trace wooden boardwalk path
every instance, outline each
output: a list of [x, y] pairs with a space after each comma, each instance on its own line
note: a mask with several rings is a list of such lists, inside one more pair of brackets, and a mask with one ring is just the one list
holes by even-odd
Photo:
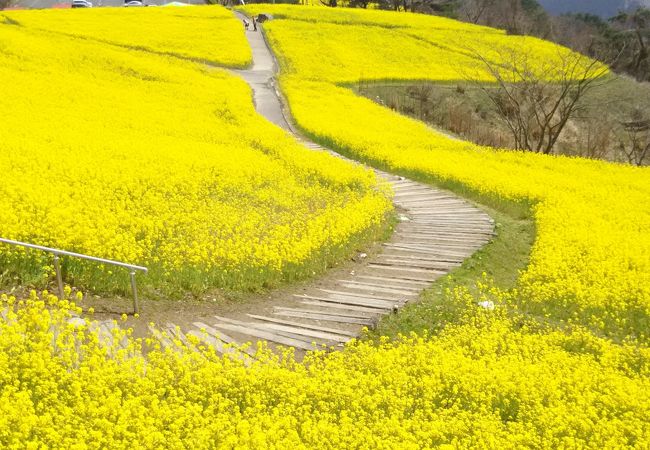
[[[390, 183], [394, 191], [394, 202], [400, 213], [400, 220], [391, 239], [384, 244], [381, 252], [368, 258], [363, 265], [336, 280], [325, 288], [316, 284], [299, 294], [295, 294], [276, 305], [270, 305], [262, 311], [251, 310], [232, 316], [217, 316], [209, 323], [196, 322], [193, 329], [181, 330], [169, 323], [166, 328], [167, 334], [183, 339], [183, 333], [194, 335], [222, 352], [224, 344], [251, 342], [264, 340], [274, 345], [294, 347], [298, 351], [324, 347], [337, 348], [359, 335], [363, 327], [375, 325], [380, 318], [417, 299], [422, 291], [438, 278], [448, 273], [490, 240], [494, 233], [494, 222], [487, 214], [455, 195], [405, 178], [375, 171]], [[307, 147], [315, 151], [327, 151], [342, 157], [315, 143], [299, 137], [287, 119], [281, 98], [275, 87], [274, 79], [277, 64], [261, 32], [248, 31], [247, 36], [253, 51], [253, 65], [251, 69], [236, 71], [252, 87], [256, 110], [272, 122], [290, 132]], [[173, 345], [169, 339], [163, 338], [163, 345]]]

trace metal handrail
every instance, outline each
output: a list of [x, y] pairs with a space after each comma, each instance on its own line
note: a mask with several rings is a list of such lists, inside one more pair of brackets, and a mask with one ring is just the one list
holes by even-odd
[[133, 295], [133, 299], [134, 313], [139, 313], [139, 304], [137, 292], [136, 278], [135, 277], [136, 271], [142, 271], [146, 274], [149, 270], [145, 267], [107, 259], [95, 257], [73, 252], [37, 245], [9, 239], [0, 238], [0, 243], [15, 245], [38, 250], [54, 254], [54, 264], [59, 292], [60, 299], [64, 297], [64, 289], [60, 264], [60, 256], [68, 256], [126, 268], [130, 270], [130, 275], [131, 287]]

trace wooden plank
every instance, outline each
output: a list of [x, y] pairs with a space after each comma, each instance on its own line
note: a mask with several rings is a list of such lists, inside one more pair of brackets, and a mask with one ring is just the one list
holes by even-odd
[[425, 224], [437, 232], [443, 232], [459, 234], [469, 234], [473, 237], [492, 234], [493, 230], [493, 226], [472, 225], [468, 225], [456, 223], [443, 223], [434, 219], [425, 219], [414, 217], [410, 220], [414, 223]]
[[211, 347], [218, 353], [225, 356], [226, 355], [233, 357], [243, 362], [245, 366], [250, 366], [250, 365], [254, 359], [250, 354], [251, 350], [247, 348], [246, 350], [246, 354], [232, 347], [227, 346], [228, 344], [212, 335], [196, 330], [190, 330], [187, 334], [188, 336], [192, 336]]
[[443, 234], [466, 235], [471, 235], [472, 237], [483, 236], [488, 236], [493, 234], [492, 228], [472, 228], [456, 226], [443, 226], [434, 222], [435, 221], [420, 220], [412, 218], [410, 223], [415, 223], [430, 226], [428, 227], [435, 228], [436, 232]]
[[455, 209], [465, 211], [472, 207], [467, 204], [447, 197], [439, 197], [433, 198], [426, 194], [418, 197], [414, 196], [402, 196], [398, 194], [395, 196], [398, 203], [402, 208], [409, 210], [420, 207], [430, 207], [451, 209]]
[[477, 247], [480, 242], [470, 242], [458, 240], [452, 243], [441, 241], [439, 239], [431, 238], [418, 239], [410, 235], [401, 236], [397, 242], [391, 241], [382, 244], [383, 247], [389, 248], [404, 249], [411, 250], [422, 253], [427, 252], [432, 252], [437, 250], [460, 251]]
[[479, 231], [492, 230], [493, 226], [490, 224], [484, 224], [473, 221], [462, 221], [447, 219], [441, 219], [434, 216], [428, 217], [423, 216], [411, 215], [412, 222], [417, 223], [426, 223], [432, 230], [439, 231], [446, 229]]
[[458, 213], [451, 215], [435, 210], [435, 212], [415, 212], [411, 211], [409, 212], [415, 219], [419, 220], [434, 219], [439, 221], [442, 223], [450, 223], [468, 225], [479, 225], [483, 226], [494, 227], [494, 224], [482, 218], [465, 215]]
[[426, 269], [430, 269], [447, 271], [461, 264], [454, 264], [450, 262], [437, 262], [433, 261], [431, 262], [411, 260], [392, 258], [384, 258], [384, 259], [377, 261], [372, 264], [376, 265], [393, 266]]
[[405, 193], [402, 196], [402, 192], [396, 192], [395, 196], [400, 200], [411, 203], [415, 203], [416, 205], [421, 202], [432, 202], [440, 204], [445, 204], [451, 202], [460, 207], [471, 207], [471, 204], [464, 200], [457, 197], [453, 197], [446, 193], [432, 193], [427, 195], [426, 193], [411, 194]]
[[418, 213], [422, 210], [432, 210], [438, 213], [445, 213], [450, 215], [455, 214], [466, 214], [475, 217], [489, 218], [489, 216], [480, 210], [466, 203], [460, 203], [453, 205], [447, 204], [443, 204], [439, 201], [426, 198], [416, 200], [399, 200], [399, 202], [403, 204], [401, 206], [415, 213]]
[[[217, 339], [225, 344], [229, 344], [233, 346], [233, 351], [228, 351], [228, 353], [234, 353], [234, 354], [243, 352], [247, 354], [247, 356], [254, 357], [256, 353], [255, 349], [247, 348], [241, 349], [242, 343], [224, 333], [220, 330], [216, 330], [216, 329], [204, 323], [200, 322], [195, 322], [192, 324], [200, 329], [205, 329], [207, 334], [211, 335], [213, 338]], [[189, 332], [186, 334], [190, 334]]]
[[402, 180], [402, 182], [396, 182], [392, 183], [396, 188], [396, 193], [398, 188], [400, 193], [407, 193], [420, 191], [424, 191], [431, 194], [442, 195], [449, 195], [448, 193], [444, 192], [425, 184], [410, 180]]
[[155, 339], [159, 341], [164, 348], [174, 349], [176, 347], [171, 339], [168, 337], [162, 332], [155, 327], [148, 324], [149, 331]]
[[396, 186], [395, 192], [404, 193], [408, 193], [415, 190], [423, 190], [427, 192], [432, 195], [443, 195], [447, 196], [450, 194], [448, 192], [440, 190], [431, 186], [416, 182], [410, 182], [412, 183], [404, 182], [405, 183], [396, 182], [392, 183], [392, 185]]
[[455, 217], [458, 215], [465, 215], [469, 217], [487, 219], [491, 217], [482, 211], [471, 205], [466, 203], [457, 203], [434, 201], [421, 200], [416, 202], [403, 202], [406, 203], [413, 203], [409, 206], [404, 205], [402, 206], [409, 210], [419, 214], [426, 210], [430, 210], [434, 213], [439, 214], [444, 214]]
[[217, 325], [221, 328], [255, 338], [252, 340], [261, 339], [274, 342], [283, 345], [298, 348], [305, 350], [312, 350], [317, 348], [309, 342], [280, 335], [269, 331], [265, 331], [254, 328], [248, 328], [231, 324], [224, 323]]
[[335, 343], [344, 343], [350, 340], [350, 338], [324, 332], [306, 329], [271, 323], [261, 323], [256, 325], [257, 328], [270, 329], [282, 333], [286, 333], [291, 337], [295, 335], [321, 339], [328, 341], [332, 341]]
[[421, 289], [431, 284], [425, 281], [413, 280], [395, 277], [384, 277], [365, 275], [359, 275], [359, 274], [355, 276], [358, 279], [362, 279], [370, 281], [375, 281], [387, 280], [392, 283], [405, 284], [412, 286], [417, 286]]
[[390, 261], [411, 262], [439, 265], [445, 265], [453, 263], [461, 263], [465, 258], [463, 257], [452, 257], [440, 254], [428, 254], [430, 255], [419, 254], [419, 256], [402, 254], [398, 255], [392, 254], [382, 254], [378, 256], [382, 259], [378, 262]]
[[[429, 255], [434, 252], [439, 248], [436, 246], [426, 245], [422, 244], [418, 245], [414, 243], [410, 244], [395, 244], [387, 243], [382, 245], [389, 249], [396, 250], [413, 252], [414, 253], [419, 253], [425, 255]], [[468, 247], [467, 251], [472, 253], [477, 250]]]
[[204, 323], [200, 322], [195, 322], [192, 324], [200, 329], [203, 329], [209, 334], [225, 343], [229, 344], [240, 345], [236, 340], [229, 336]]
[[326, 308], [330, 308], [347, 310], [365, 312], [376, 315], [381, 315], [386, 313], [390, 310], [383, 309], [381, 310], [374, 308], [361, 306], [357, 306], [334, 302], [329, 302], [321, 300], [303, 300], [299, 303], [307, 305], [316, 306]]
[[[401, 185], [416, 185], [420, 186], [424, 184], [409, 179], [401, 176], [390, 174], [386, 174], [388, 178], [390, 178], [389, 182], [392, 184]], [[435, 187], [430, 189], [435, 190]]]
[[281, 310], [274, 313], [277, 315], [288, 317], [293, 317], [332, 322], [354, 324], [370, 326], [373, 325], [373, 321], [354, 318], [350, 318], [306, 311], [294, 310], [296, 311], [285, 310]]
[[[451, 209], [452, 208], [463, 210], [468, 210], [466, 209], [471, 207], [466, 203], [452, 199], [437, 199], [435, 202], [436, 207]], [[422, 204], [426, 205], [430, 205], [429, 199], [419, 199], [405, 198], [398, 198], [402, 203], [400, 206], [408, 210], [419, 206]]]
[[[452, 247], [447, 244], [433, 242], [426, 240], [411, 239], [403, 241], [405, 247], [401, 248], [393, 245], [385, 246], [389, 249], [381, 254], [385, 255], [389, 252], [396, 252], [412, 254], [413, 255], [418, 254], [421, 256], [437, 256], [460, 257], [464, 259], [478, 249], [480, 245], [470, 246], [467, 245], [463, 246]], [[425, 251], [419, 249], [428, 248], [434, 249], [429, 255]], [[412, 251], [414, 250], [419, 250], [421, 251]]]
[[348, 297], [332, 298], [334, 297], [321, 297], [306, 295], [293, 295], [302, 300], [311, 300], [320, 301], [328, 303], [332, 303], [370, 308], [380, 311], [391, 311], [397, 302], [388, 302], [377, 300], [370, 300]]
[[365, 280], [361, 276], [355, 275], [352, 280], [345, 280], [341, 279], [336, 281], [347, 283], [354, 283], [360, 285], [371, 287], [375, 286], [399, 291], [402, 290], [411, 291], [415, 293], [421, 291], [420, 286], [415, 286], [406, 282], [399, 283], [400, 280], [390, 280], [379, 277], [373, 277], [376, 279]]
[[448, 221], [467, 222], [473, 224], [492, 225], [488, 217], [477, 215], [470, 211], [457, 209], [441, 208], [440, 206], [426, 205], [416, 208], [410, 208], [405, 205], [400, 205], [404, 208], [414, 217], [424, 220], [427, 219], [436, 219]]
[[459, 211], [454, 212], [444, 211], [434, 206], [429, 206], [425, 207], [415, 209], [409, 208], [408, 209], [409, 214], [416, 218], [420, 219], [433, 218], [441, 221], [458, 223], [481, 224], [486, 224], [491, 225], [491, 223], [485, 218], [469, 212]]
[[485, 232], [478, 232], [461, 230], [454, 227], [444, 227], [429, 223], [424, 220], [417, 220], [415, 219], [410, 222], [406, 222], [403, 227], [399, 227], [398, 233], [412, 233], [427, 234], [431, 237], [435, 237], [448, 238], [462, 240], [485, 240]]
[[400, 279], [411, 280], [426, 283], [428, 287], [431, 283], [437, 279], [439, 274], [435, 272], [428, 274], [430, 275], [422, 274], [418, 274], [407, 272], [397, 273], [393, 271], [386, 271], [379, 267], [372, 267], [373, 272], [379, 276], [394, 277], [399, 277]]
[[434, 209], [435, 213], [441, 217], [458, 218], [469, 220], [470, 219], [479, 221], [484, 222], [494, 223], [494, 219], [488, 215], [479, 210], [478, 210], [473, 207], [462, 208], [458, 208], [442, 207], [439, 206]]
[[432, 209], [441, 214], [447, 214], [451, 215], [456, 214], [467, 214], [478, 217], [482, 217], [485, 216], [469, 205], [443, 205], [438, 202], [432, 201], [434, 202], [422, 201], [418, 202], [404, 201], [397, 201], [398, 205], [407, 210], [412, 211], [416, 214], [420, 212], [420, 208]]
[[409, 208], [409, 212], [414, 215], [419, 216], [430, 215], [442, 219], [469, 221], [480, 223], [492, 223], [493, 221], [490, 217], [470, 209], [464, 210], [456, 210], [452, 211], [445, 209], [443, 209], [435, 205], [427, 206], [429, 205], [423, 205], [416, 208]]
[[286, 325], [303, 328], [317, 330], [349, 337], [355, 337], [357, 334], [346, 330], [342, 330], [334, 328], [320, 326], [312, 324], [308, 324], [287, 320], [264, 316], [255, 315], [251, 314], [246, 315], [250, 317], [259, 320]]
[[434, 274], [443, 275], [449, 272], [444, 270], [425, 268], [419, 268], [403, 266], [395, 266], [370, 263], [368, 267], [376, 268], [384, 270], [399, 271], [410, 272], [414, 273], [427, 274]]
[[227, 323], [240, 326], [247, 326], [251, 323], [238, 320], [215, 315], [214, 318], [223, 323]]
[[450, 203], [461, 205], [468, 205], [465, 201], [451, 195], [444, 193], [433, 193], [428, 190], [421, 190], [412, 189], [408, 190], [401, 190], [395, 194], [398, 199], [408, 202], [417, 203], [421, 201], [434, 201], [441, 204]]
[[360, 290], [366, 292], [401, 295], [410, 296], [418, 293], [420, 289], [412, 289], [402, 288], [398, 289], [378, 286], [380, 285], [363, 283], [351, 281], [341, 280], [336, 280], [339, 282], [338, 284], [349, 289], [355, 289]]
[[166, 329], [170, 335], [172, 337], [179, 340], [185, 347], [192, 349], [194, 347], [187, 339], [184, 333], [180, 329], [177, 325], [168, 322], [166, 325]]
[[487, 240], [483, 238], [461, 238], [457, 236], [442, 236], [438, 233], [432, 232], [427, 232], [411, 230], [400, 230], [393, 235], [393, 236], [397, 238], [397, 242], [388, 242], [389, 244], [398, 245], [402, 240], [411, 238], [425, 240], [434, 245], [440, 245], [447, 246], [451, 248], [460, 246], [471, 247], [484, 244]]
[[396, 196], [398, 193], [403, 195], [411, 193], [423, 193], [432, 194], [432, 189], [425, 185], [415, 182], [406, 182], [404, 183], [393, 183], [396, 189], [395, 190]]
[[480, 235], [466, 235], [448, 230], [443, 230], [429, 224], [411, 221], [412, 222], [401, 223], [397, 232], [400, 233], [424, 233], [441, 237], [446, 237], [454, 239], [485, 239], [485, 237]]
[[429, 226], [437, 231], [445, 229], [463, 230], [480, 231], [490, 231], [494, 228], [492, 224], [483, 223], [479, 223], [475, 221], [463, 221], [447, 219], [441, 219], [434, 216], [428, 217], [412, 215], [413, 222], [420, 223], [425, 223]]
[[402, 254], [385, 254], [375, 262], [379, 264], [389, 263], [393, 265], [407, 265], [409, 266], [415, 264], [419, 266], [438, 268], [442, 270], [447, 270], [450, 268], [462, 263], [466, 258], [453, 258], [440, 255], [427, 255], [421, 254], [420, 257]]
[[407, 181], [403, 182], [397, 181], [399, 182], [390, 182], [390, 184], [393, 188], [393, 190], [396, 194], [404, 192], [405, 193], [415, 190], [416, 191], [423, 190], [423, 186], [415, 182]]
[[[431, 251], [435, 251], [437, 248], [444, 248], [445, 244], [436, 244], [432, 243], [428, 245], [421, 243], [418, 245], [414, 243], [408, 244], [398, 244], [389, 242], [382, 245], [388, 250], [381, 254], [386, 254], [386, 252], [396, 251], [403, 252], [408, 252], [416, 254], [428, 255]], [[468, 246], [468, 251], [472, 247]]]
[[225, 349], [226, 344], [222, 341], [207, 333], [202, 332], [198, 330], [190, 330], [187, 334], [188, 336], [192, 336], [198, 339], [213, 348], [220, 354], [224, 354], [230, 349]]
[[420, 252], [408, 252], [413, 249], [388, 248], [390, 249], [378, 255], [380, 257], [388, 256], [388, 252], [399, 252], [405, 257], [404, 253], [411, 256], [417, 256], [424, 259], [431, 259], [450, 258], [455, 259], [459, 258], [462, 260], [475, 251], [471, 246], [466, 249], [454, 249], [448, 248], [444, 245], [436, 244], [431, 245], [426, 242], [418, 242], [414, 240], [410, 241], [404, 241], [404, 247], [413, 247], [414, 249], [429, 248], [434, 249], [428, 254]]
[[425, 220], [430, 224], [439, 224], [446, 227], [448, 225], [466, 228], [481, 228], [492, 229], [494, 225], [488, 222], [475, 219], [467, 219], [456, 217], [441, 217], [437, 214], [433, 213], [425, 213], [418, 214], [411, 212], [408, 213], [419, 222]]
[[345, 298], [352, 297], [364, 299], [369, 300], [382, 300], [391, 304], [395, 302], [399, 298], [391, 297], [365, 294], [343, 291], [327, 289], [321, 289], [323, 288], [317, 290], [333, 295]]
[[116, 341], [116, 337], [112, 330], [120, 328], [114, 320], [105, 320], [100, 322], [91, 322], [90, 330], [96, 332], [100, 341], [104, 346], [108, 347], [125, 348], [127, 344], [127, 339], [125, 335], [120, 341]]
[[453, 244], [430, 241], [425, 242], [409, 241], [411, 242], [401, 244], [387, 243], [382, 246], [386, 249], [382, 254], [386, 254], [389, 252], [395, 252], [428, 255], [437, 251], [470, 255], [483, 246], [486, 243], [480, 244], [476, 243], [468, 244]]
[[274, 311], [283, 310], [293, 311], [310, 312], [348, 318], [360, 319], [367, 320], [373, 318], [374, 315], [370, 315], [366, 313], [356, 312], [338, 312], [328, 309], [324, 311], [299, 308], [286, 307], [282, 306], [274, 306]]
[[448, 208], [452, 207], [459, 208], [464, 208], [468, 205], [460, 203], [455, 203], [449, 204], [448, 201], [450, 200], [448, 196], [443, 196], [427, 193], [407, 195], [400, 193], [395, 193], [394, 200], [397, 205], [409, 210], [423, 206], [442, 207]]

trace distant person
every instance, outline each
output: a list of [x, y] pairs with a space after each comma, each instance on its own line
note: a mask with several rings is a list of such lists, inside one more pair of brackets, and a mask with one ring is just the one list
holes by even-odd
[[253, 16], [253, 31], [257, 31], [257, 22]]
[[249, 28], [249, 23], [248, 21], [244, 19], [243, 21], [245, 29], [248, 30]]

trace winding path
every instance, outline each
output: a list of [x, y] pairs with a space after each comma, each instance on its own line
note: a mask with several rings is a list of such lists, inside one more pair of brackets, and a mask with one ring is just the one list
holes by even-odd
[[[250, 305], [247, 310], [216, 317], [209, 323], [195, 322], [192, 330], [182, 330], [169, 323], [166, 329], [170, 336], [184, 340], [184, 334], [194, 335], [224, 353], [224, 343], [240, 343], [264, 340], [274, 345], [289, 346], [300, 352], [320, 347], [336, 348], [360, 334], [363, 327], [372, 326], [384, 315], [392, 312], [417, 298], [433, 281], [449, 272], [489, 241], [494, 234], [494, 222], [486, 213], [448, 192], [377, 170], [379, 176], [387, 180], [395, 191], [394, 203], [400, 214], [400, 220], [391, 239], [382, 245], [382, 251], [341, 274], [324, 286], [315, 281], [300, 293], [263, 305]], [[275, 85], [276, 62], [261, 31], [246, 31], [253, 53], [253, 67], [247, 70], [234, 71], [250, 85], [253, 91], [256, 110], [267, 119], [291, 133], [305, 146], [315, 151], [327, 151], [340, 158], [341, 156], [298, 135], [291, 125]], [[158, 332], [159, 339], [167, 346], [174, 345], [171, 340]]]

